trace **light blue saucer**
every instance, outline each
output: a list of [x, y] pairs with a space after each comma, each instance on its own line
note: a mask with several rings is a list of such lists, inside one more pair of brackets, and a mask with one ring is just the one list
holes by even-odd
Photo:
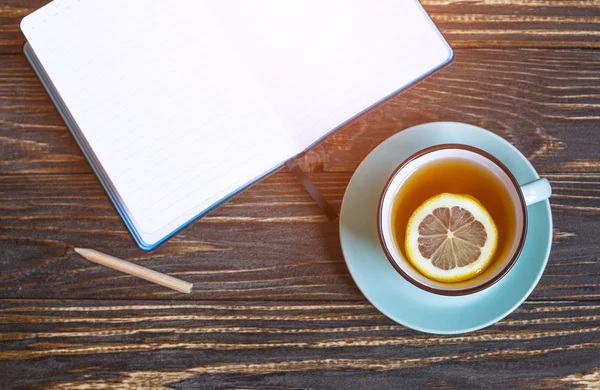
[[438, 144], [459, 143], [475, 146], [488, 152], [502, 161], [512, 172], [521, 185], [540, 178], [534, 168], [518, 150], [502, 138], [484, 129], [467, 124], [448, 122], [438, 122], [416, 126], [402, 131], [386, 140], [371, 152], [360, 165], [350, 181], [343, 200], [340, 218], [340, 233], [342, 248], [347, 265], [354, 280], [364, 295], [377, 309], [396, 322], [419, 331], [437, 334], [455, 334], [477, 330], [493, 324], [508, 315], [524, 301], [536, 286], [545, 268], [549, 256], [552, 238], [552, 220], [549, 200], [528, 207], [529, 224], [524, 248], [515, 265], [503, 279], [484, 291], [466, 296], [452, 297], [437, 295], [423, 291], [409, 283], [399, 275], [388, 261], [381, 248], [377, 233], [377, 205], [385, 183], [396, 167], [409, 156], [421, 149]]

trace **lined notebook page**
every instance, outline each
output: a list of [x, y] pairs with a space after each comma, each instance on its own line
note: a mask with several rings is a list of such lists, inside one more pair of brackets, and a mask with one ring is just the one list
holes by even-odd
[[262, 175], [298, 152], [290, 136], [267, 100], [255, 74], [245, 64], [245, 60], [215, 15], [210, 1], [185, 2], [185, 11], [169, 2], [157, 0], [119, 1], [62, 0], [53, 2], [23, 20], [22, 29], [45, 70], [107, 175], [107, 177], [146, 244], [153, 244], [221, 199]]
[[302, 151], [338, 126], [384, 98], [425, 75], [451, 59], [451, 50], [422, 8], [416, 0], [252, 0], [222, 0], [215, 3], [219, 16], [229, 31], [234, 32], [239, 49], [260, 79], [272, 105], [294, 138]]

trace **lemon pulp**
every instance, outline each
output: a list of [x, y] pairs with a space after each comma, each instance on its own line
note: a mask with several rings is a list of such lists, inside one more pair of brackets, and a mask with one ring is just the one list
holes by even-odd
[[492, 261], [496, 250], [498, 239], [497, 227], [489, 213], [481, 203], [471, 196], [447, 193], [443, 193], [429, 198], [418, 207], [409, 219], [406, 230], [405, 251], [410, 263], [427, 277], [440, 282], [458, 282], [470, 279], [484, 271]]

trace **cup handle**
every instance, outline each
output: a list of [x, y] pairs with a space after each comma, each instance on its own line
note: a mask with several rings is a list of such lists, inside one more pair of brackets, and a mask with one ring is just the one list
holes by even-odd
[[528, 206], [547, 199], [551, 196], [552, 190], [549, 182], [546, 178], [542, 178], [537, 180], [521, 186], [521, 190], [523, 194], [525, 201], [526, 205]]

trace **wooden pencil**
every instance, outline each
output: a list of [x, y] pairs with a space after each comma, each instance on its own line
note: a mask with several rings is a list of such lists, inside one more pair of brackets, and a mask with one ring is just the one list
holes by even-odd
[[146, 280], [169, 288], [184, 293], [191, 293], [193, 284], [167, 275], [117, 258], [92, 249], [80, 248], [73, 248], [77, 253], [88, 260], [108, 267]]

